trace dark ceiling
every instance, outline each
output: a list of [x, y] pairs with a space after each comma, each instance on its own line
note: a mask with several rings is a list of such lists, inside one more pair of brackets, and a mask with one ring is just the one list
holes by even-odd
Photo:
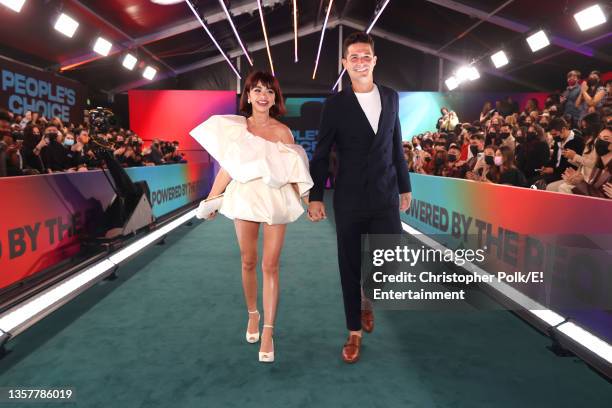
[[[573, 19], [574, 13], [594, 3], [580, 0], [391, 0], [375, 27], [379, 63], [395, 66], [377, 70], [378, 80], [391, 83], [401, 90], [438, 90], [439, 58], [443, 58], [442, 78], [450, 75], [461, 63], [475, 60], [484, 77], [467, 88], [485, 90], [516, 90], [556, 89], [563, 85], [565, 74], [569, 69], [610, 71], [612, 64], [612, 35], [610, 22], [582, 33]], [[62, 71], [63, 75], [78, 80], [93, 89], [120, 93], [131, 87], [235, 89], [236, 85], [231, 69], [224, 61], [206, 66], [207, 59], [218, 57], [219, 53], [185, 3], [162, 6], [147, 0], [28, 0], [19, 14], [0, 5], [0, 54], [47, 70]], [[312, 33], [299, 38], [299, 64], [293, 62], [293, 41], [288, 40], [271, 48], [280, 83], [291, 83], [291, 91], [304, 93], [328, 91], [337, 77], [338, 27], [327, 30], [317, 80], [311, 80], [323, 20], [330, 0], [298, 0], [300, 30], [312, 29]], [[330, 18], [344, 25], [343, 36], [370, 23], [380, 0], [334, 0]], [[226, 0], [227, 7], [235, 11], [233, 19], [243, 40], [251, 50], [264, 39], [255, 0]], [[239, 49], [237, 42], [217, 0], [192, 1], [209, 24], [210, 29], [225, 51]], [[264, 15], [270, 39], [293, 33], [292, 12], [293, 0], [264, 0]], [[556, 43], [534, 54], [526, 46], [524, 29], [531, 31], [542, 27], [557, 39]], [[53, 23], [62, 10], [81, 22], [74, 38], [68, 38], [53, 30]], [[95, 57], [90, 48], [99, 34], [113, 42], [113, 53], [107, 57]], [[510, 54], [511, 63], [498, 71], [494, 69], [488, 57], [502, 47]], [[131, 72], [121, 67], [121, 59], [128, 49], [135, 53], [141, 62], [139, 68]], [[158, 80], [147, 85], [140, 76], [145, 63], [158, 68]], [[257, 68], [268, 68], [267, 55], [264, 50], [254, 50], [250, 52]], [[488, 14], [505, 4], [489, 21], [481, 21], [481, 13]], [[241, 58], [242, 72], [248, 71], [246, 58]], [[428, 51], [413, 49], [415, 42]]]

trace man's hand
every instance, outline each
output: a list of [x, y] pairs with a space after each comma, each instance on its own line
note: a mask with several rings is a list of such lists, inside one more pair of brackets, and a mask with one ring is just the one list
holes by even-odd
[[406, 192], [408, 193], [401, 193], [400, 196], [400, 211], [404, 212], [408, 210], [410, 208], [411, 200], [411, 192]]
[[326, 219], [326, 215], [324, 203], [320, 201], [310, 201], [308, 207], [308, 218], [313, 222], [317, 222], [323, 220], [321, 219]]

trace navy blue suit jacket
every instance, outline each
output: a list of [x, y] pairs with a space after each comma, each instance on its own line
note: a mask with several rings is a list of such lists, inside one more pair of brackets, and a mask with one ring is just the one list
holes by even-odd
[[389, 87], [378, 85], [382, 108], [377, 134], [375, 134], [351, 87], [327, 98], [323, 108], [315, 152], [310, 163], [310, 170], [314, 183], [309, 196], [310, 201], [322, 201], [329, 165], [329, 155], [331, 148], [335, 143], [339, 166], [336, 182], [334, 198], [334, 208], [352, 211], [375, 211], [399, 207], [399, 194], [411, 191], [409, 175], [403, 152], [401, 130], [399, 119], [399, 95]]

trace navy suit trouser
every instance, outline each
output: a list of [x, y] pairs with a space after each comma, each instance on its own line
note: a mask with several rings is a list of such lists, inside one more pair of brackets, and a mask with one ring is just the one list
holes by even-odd
[[400, 221], [399, 209], [395, 206], [386, 210], [358, 212], [352, 211], [344, 211], [340, 208], [334, 208], [336, 227], [339, 265], [347, 329], [353, 331], [361, 330], [361, 307], [362, 285], [361, 272], [362, 250], [362, 236], [369, 234], [401, 234], [403, 230]]

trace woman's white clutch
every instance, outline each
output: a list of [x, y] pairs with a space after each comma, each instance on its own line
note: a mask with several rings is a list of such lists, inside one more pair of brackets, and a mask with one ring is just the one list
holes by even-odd
[[213, 213], [217, 212], [220, 208], [222, 204], [223, 194], [201, 201], [196, 211], [196, 217], [200, 219], [207, 219]]

